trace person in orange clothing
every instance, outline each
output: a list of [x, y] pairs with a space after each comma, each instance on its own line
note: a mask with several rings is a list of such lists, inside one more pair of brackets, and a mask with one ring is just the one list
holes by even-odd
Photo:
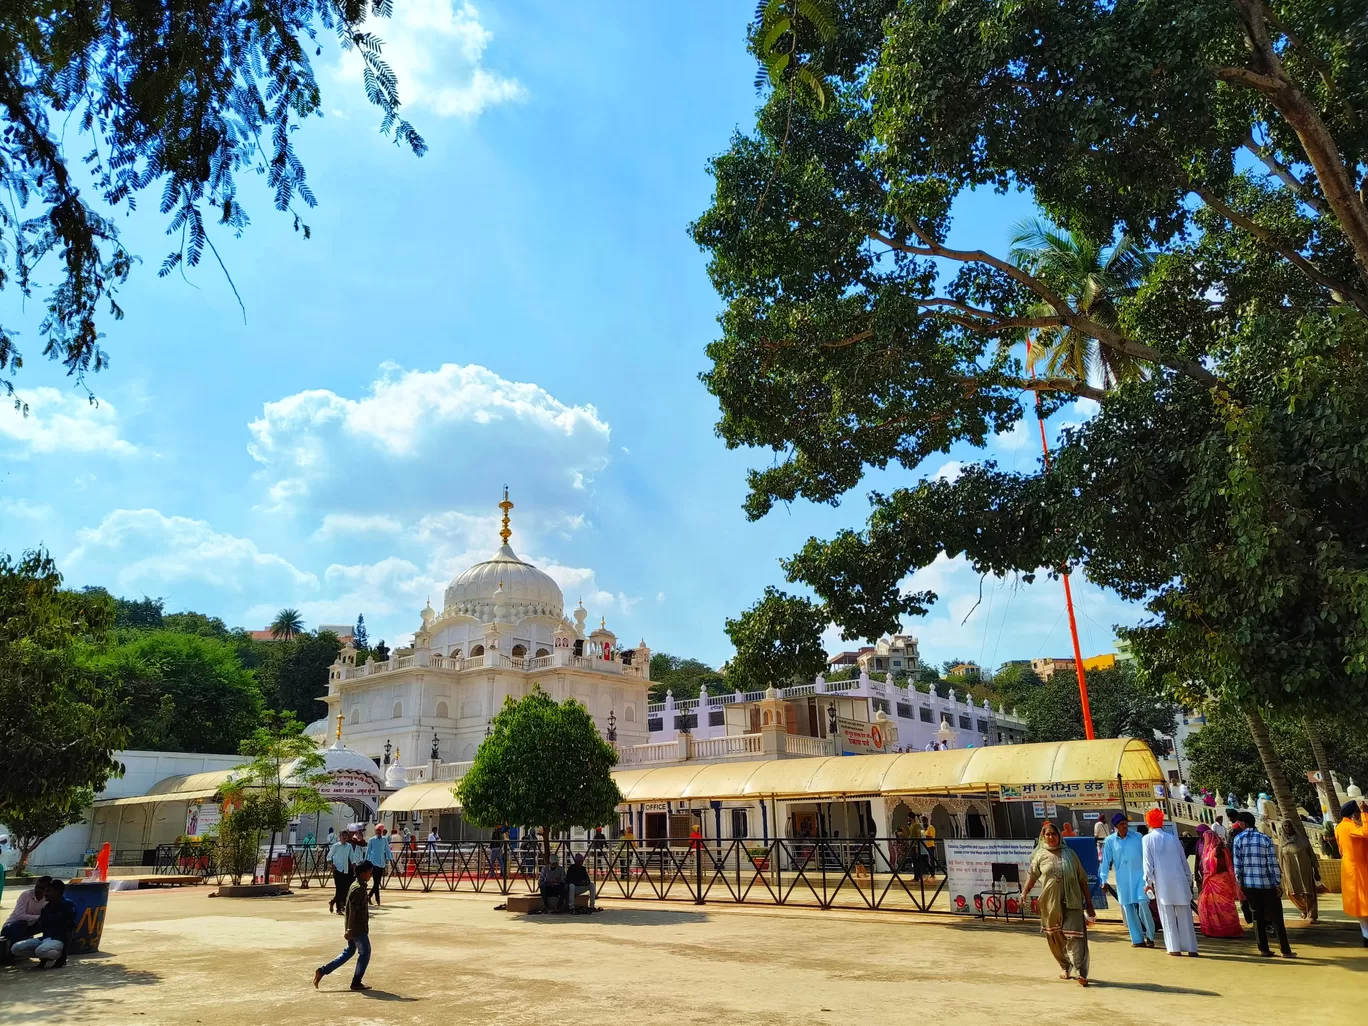
[[1358, 919], [1364, 947], [1368, 947], [1368, 827], [1363, 814], [1368, 808], [1368, 803], [1351, 801], [1342, 806], [1340, 822], [1334, 830], [1341, 857], [1341, 882], [1343, 909], [1346, 915]]

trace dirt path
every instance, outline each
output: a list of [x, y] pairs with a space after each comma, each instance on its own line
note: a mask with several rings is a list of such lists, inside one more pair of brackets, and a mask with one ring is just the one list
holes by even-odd
[[1225, 1020], [1275, 1009], [1278, 1026], [1362, 1024], [1368, 955], [1348, 923], [1293, 928], [1296, 961], [1258, 959], [1250, 931], [1243, 941], [1204, 942], [1202, 959], [1169, 958], [1160, 950], [1132, 949], [1122, 929], [1109, 925], [1092, 933], [1094, 985], [1087, 990], [1059, 981], [1043, 941], [1032, 928], [995, 926], [943, 917], [617, 902], [595, 917], [513, 917], [493, 910], [495, 896], [396, 893], [371, 922], [374, 954], [367, 980], [376, 989], [365, 996], [348, 991], [349, 967], [328, 978], [317, 993], [310, 985], [312, 970], [341, 950], [341, 927], [316, 890], [267, 901], [212, 899], [198, 890], [125, 892], [112, 894], [101, 955], [74, 960], [62, 971], [0, 970], [0, 1024], [45, 1024], [257, 1026], [264, 1023], [394, 1026], [481, 1024], [739, 1024], [847, 1026], [872, 1014], [890, 1023], [1106, 1023], [1110, 1026]]

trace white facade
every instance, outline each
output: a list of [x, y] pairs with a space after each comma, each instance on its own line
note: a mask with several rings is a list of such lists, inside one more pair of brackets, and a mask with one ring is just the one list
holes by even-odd
[[349, 644], [332, 668], [326, 697], [327, 714], [307, 728], [310, 735], [323, 741], [341, 715], [348, 746], [381, 763], [389, 743], [393, 760], [411, 766], [434, 758], [444, 762], [472, 760], [492, 720], [507, 698], [520, 698], [538, 686], [556, 701], [573, 698], [585, 705], [606, 737], [612, 716], [621, 745], [647, 742], [646, 714], [650, 653], [643, 640], [636, 648], [621, 649], [603, 619], [595, 630], [586, 631], [587, 612], [581, 605], [567, 618], [560, 589], [551, 577], [518, 557], [509, 544], [508, 512], [512, 507], [505, 493], [502, 544], [494, 555], [457, 576], [446, 590], [441, 611], [425, 606], [412, 648], [394, 652], [387, 661], [355, 665], [356, 651]]

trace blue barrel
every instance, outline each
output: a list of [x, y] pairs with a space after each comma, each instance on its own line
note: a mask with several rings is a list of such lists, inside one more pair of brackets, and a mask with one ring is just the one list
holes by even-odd
[[103, 929], [108, 901], [109, 887], [107, 883], [97, 882], [67, 883], [64, 893], [65, 897], [72, 901], [76, 910], [76, 926], [70, 953], [78, 954], [98, 951]]

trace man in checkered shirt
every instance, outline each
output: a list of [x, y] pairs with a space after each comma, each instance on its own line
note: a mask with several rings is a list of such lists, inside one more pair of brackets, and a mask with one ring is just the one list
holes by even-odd
[[1232, 822], [1231, 859], [1234, 876], [1245, 892], [1255, 924], [1260, 955], [1271, 957], [1267, 934], [1270, 924], [1276, 932], [1282, 956], [1286, 958], [1295, 957], [1289, 945], [1283, 914], [1281, 892], [1281, 872], [1274, 843], [1269, 837], [1256, 829], [1254, 816], [1249, 811], [1240, 811]]

